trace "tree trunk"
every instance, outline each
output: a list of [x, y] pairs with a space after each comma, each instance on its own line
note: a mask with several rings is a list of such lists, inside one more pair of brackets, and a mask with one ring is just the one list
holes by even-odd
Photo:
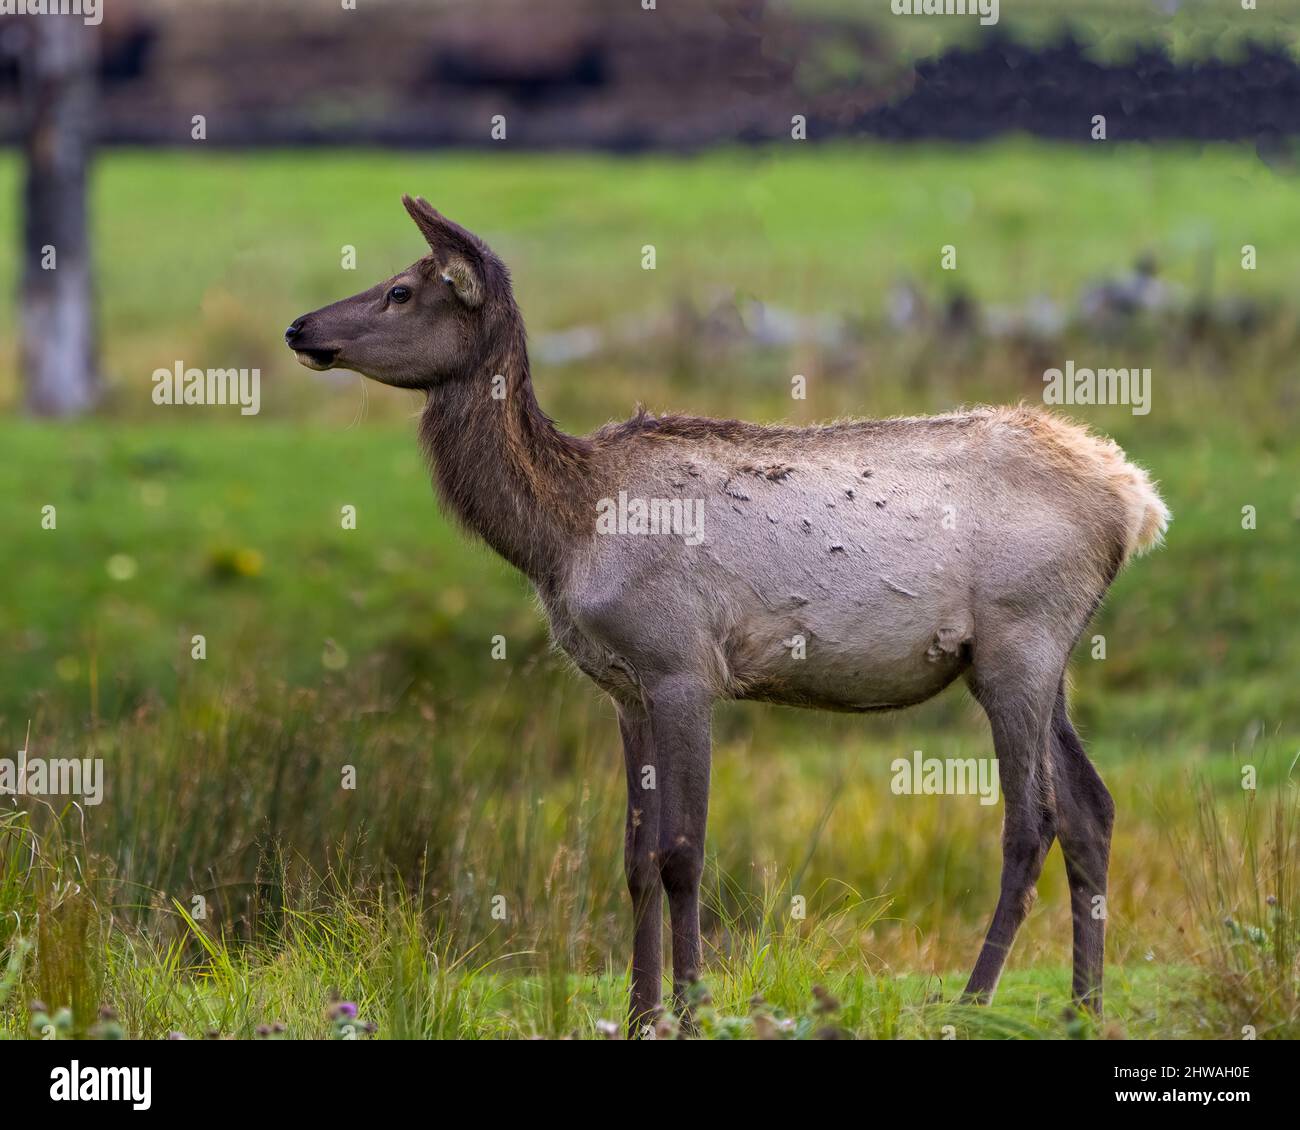
[[97, 402], [100, 384], [96, 356], [86, 194], [98, 56], [97, 29], [75, 16], [29, 16], [26, 30], [30, 40], [22, 59], [25, 120], [24, 143], [26, 166], [21, 312], [22, 358], [28, 409], [39, 415], [63, 416], [85, 412]]

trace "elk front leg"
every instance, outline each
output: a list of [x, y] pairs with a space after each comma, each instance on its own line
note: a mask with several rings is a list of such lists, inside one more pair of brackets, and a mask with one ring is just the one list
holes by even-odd
[[656, 1019], [660, 1009], [662, 986], [662, 890], [658, 858], [660, 799], [655, 784], [656, 769], [649, 717], [643, 709], [619, 704], [619, 719], [624, 751], [628, 796], [625, 835], [625, 872], [633, 909], [633, 950], [628, 1025], [628, 1038], [634, 1038]]
[[689, 1024], [687, 991], [701, 974], [701, 950], [699, 916], [699, 892], [703, 869], [710, 775], [712, 694], [696, 680], [683, 678], [663, 681], [654, 688], [650, 705], [651, 728], [658, 766], [659, 814], [658, 855], [663, 887], [667, 894], [671, 921], [674, 1008]]

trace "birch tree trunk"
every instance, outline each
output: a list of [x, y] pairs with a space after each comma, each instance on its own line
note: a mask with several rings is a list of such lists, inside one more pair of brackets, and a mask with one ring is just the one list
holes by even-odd
[[22, 343], [21, 356], [28, 410], [38, 415], [63, 416], [85, 412], [95, 405], [100, 387], [96, 353], [86, 195], [98, 58], [97, 29], [74, 16], [28, 16], [29, 43], [21, 62], [25, 119], [24, 140], [26, 167], [20, 315]]

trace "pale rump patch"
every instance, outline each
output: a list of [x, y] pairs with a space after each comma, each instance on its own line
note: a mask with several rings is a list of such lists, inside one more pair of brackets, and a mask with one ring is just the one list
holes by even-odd
[[1126, 524], [1123, 560], [1144, 553], [1160, 543], [1171, 519], [1171, 514], [1146, 471], [1129, 461], [1123, 450], [1113, 440], [1093, 434], [1087, 428], [1062, 417], [1035, 408], [1022, 406], [993, 409], [991, 419], [1025, 430], [1042, 442], [1043, 455], [1064, 475], [1077, 474], [1081, 471], [1098, 473], [1122, 505]]

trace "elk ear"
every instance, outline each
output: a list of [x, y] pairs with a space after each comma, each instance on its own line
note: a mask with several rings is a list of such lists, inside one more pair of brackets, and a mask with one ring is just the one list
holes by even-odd
[[459, 299], [468, 307], [475, 308], [481, 305], [484, 296], [482, 284], [474, 268], [462, 258], [458, 256], [450, 259], [441, 270], [441, 277], [451, 284]]
[[463, 228], [443, 216], [423, 198], [403, 195], [402, 200], [407, 211], [421, 231], [434, 254], [435, 261], [442, 263], [441, 276], [452, 285], [461, 302], [472, 308], [482, 305], [484, 294], [482, 279], [474, 264], [480, 261], [481, 249], [476, 238]]
[[445, 219], [422, 198], [416, 198], [403, 194], [402, 203], [432, 249], [437, 251], [444, 245]]
[[408, 213], [419, 228], [431, 249], [440, 256], [446, 256], [455, 251], [468, 251], [475, 239], [467, 231], [444, 216], [435, 209], [422, 197], [413, 198], [403, 194], [402, 201]]

